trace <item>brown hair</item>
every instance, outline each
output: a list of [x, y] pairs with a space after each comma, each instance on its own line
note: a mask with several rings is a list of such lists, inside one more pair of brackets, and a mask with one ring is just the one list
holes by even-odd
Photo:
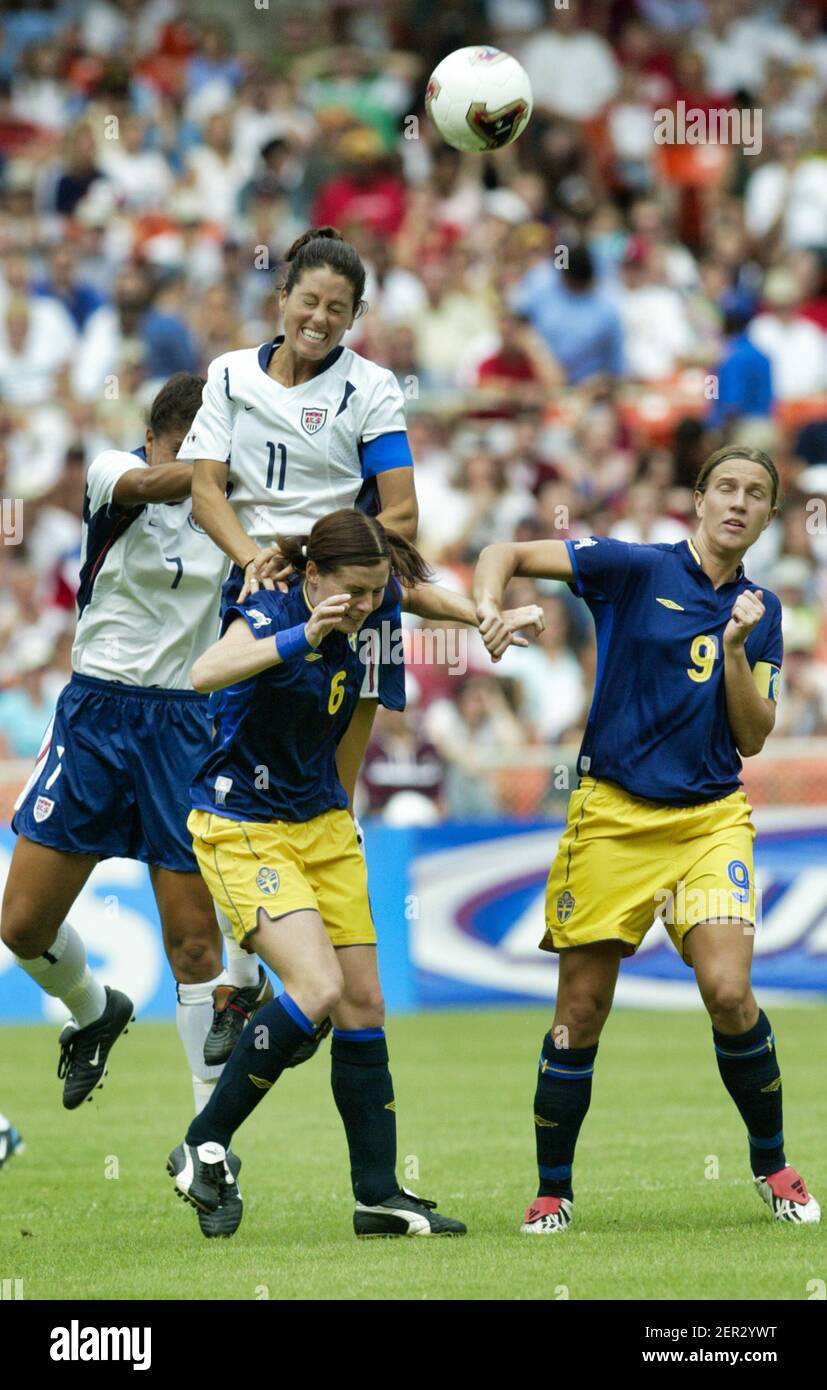
[[284, 558], [299, 573], [305, 573], [308, 560], [312, 560], [322, 574], [330, 573], [351, 565], [371, 565], [389, 559], [391, 572], [407, 587], [430, 580], [432, 572], [423, 557], [412, 543], [400, 535], [386, 528], [375, 518], [356, 508], [344, 508], [320, 518], [314, 525], [309, 536], [275, 537]]
[[768, 455], [759, 449], [738, 445], [730, 445], [721, 448], [709, 456], [702, 465], [694, 485], [694, 490], [704, 494], [712, 470], [721, 463], [731, 459], [740, 459], [757, 463], [767, 471], [772, 485], [771, 506], [775, 508], [778, 498], [780, 481], [776, 466]]
[[284, 259], [288, 268], [286, 279], [279, 288], [289, 294], [297, 283], [304, 271], [326, 267], [348, 280], [353, 290], [353, 309], [356, 316], [368, 307], [363, 299], [366, 277], [365, 267], [355, 249], [332, 225], [308, 230], [295, 240], [286, 253]]

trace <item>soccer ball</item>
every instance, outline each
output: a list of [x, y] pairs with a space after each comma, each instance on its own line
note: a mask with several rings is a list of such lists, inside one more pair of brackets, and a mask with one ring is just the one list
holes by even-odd
[[480, 152], [502, 148], [516, 140], [525, 128], [532, 113], [533, 101], [529, 78], [522, 66], [509, 54], [490, 46], [475, 46], [456, 50], [441, 61], [434, 70], [428, 82], [425, 99], [426, 111], [443, 140], [455, 149], [468, 152]]

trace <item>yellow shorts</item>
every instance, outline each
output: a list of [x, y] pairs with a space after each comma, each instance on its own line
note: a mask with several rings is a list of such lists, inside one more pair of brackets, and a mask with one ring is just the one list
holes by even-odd
[[259, 907], [274, 919], [301, 909], [318, 910], [334, 947], [376, 943], [376, 934], [369, 902], [365, 859], [358, 847], [352, 818], [345, 810], [332, 810], [303, 823], [274, 820], [262, 823], [230, 819], [202, 810], [192, 810], [187, 822], [201, 873], [211, 895], [231, 921], [236, 940], [241, 944], [257, 928]]
[[687, 808], [672, 807], [635, 797], [613, 783], [584, 776], [569, 802], [567, 824], [548, 878], [546, 897], [546, 932], [540, 948], [554, 952], [589, 943], [613, 940], [624, 942], [624, 956], [633, 954], [658, 915], [685, 961], [684, 941], [692, 927], [703, 921], [730, 917], [754, 924], [753, 811], [741, 789], [717, 801]]

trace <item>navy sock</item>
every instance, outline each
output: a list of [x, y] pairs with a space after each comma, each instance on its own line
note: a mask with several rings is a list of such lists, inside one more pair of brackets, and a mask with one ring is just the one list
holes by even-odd
[[334, 1099], [344, 1124], [350, 1156], [352, 1186], [355, 1198], [364, 1205], [375, 1205], [399, 1190], [396, 1175], [396, 1121], [392, 1082], [388, 1064], [388, 1051], [383, 1028], [369, 1028], [358, 1030], [333, 1030], [331, 1049], [331, 1080]]
[[754, 1176], [767, 1176], [785, 1166], [782, 1106], [781, 1078], [772, 1028], [764, 1012], [759, 1010], [758, 1021], [747, 1032], [737, 1035], [723, 1034], [713, 1027], [713, 1040], [720, 1074], [726, 1088], [736, 1105], [748, 1130], [751, 1168]]
[[534, 1116], [539, 1182], [538, 1196], [557, 1196], [573, 1199], [571, 1175], [576, 1142], [590, 1102], [593, 1071], [598, 1044], [583, 1048], [558, 1048], [550, 1031], [544, 1038], [539, 1063], [539, 1071], [534, 1103]]
[[301, 1042], [314, 1034], [316, 1026], [286, 992], [259, 1009], [251, 1023], [245, 1027], [217, 1082], [210, 1100], [192, 1122], [185, 1141], [193, 1145], [215, 1140], [227, 1149], [234, 1133], [253, 1110], [282, 1073]]

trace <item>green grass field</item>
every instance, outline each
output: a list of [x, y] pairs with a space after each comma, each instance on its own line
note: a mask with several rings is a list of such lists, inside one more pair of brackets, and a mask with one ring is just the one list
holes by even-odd
[[[0, 1028], [0, 1106], [21, 1128], [28, 1150], [0, 1172], [0, 1278], [23, 1279], [25, 1299], [500, 1299], [507, 1300], [808, 1299], [808, 1281], [827, 1278], [826, 1228], [777, 1226], [751, 1188], [742, 1123], [718, 1079], [707, 1019], [700, 1014], [616, 1012], [606, 1028], [576, 1167], [575, 1225], [562, 1237], [529, 1239], [518, 1234], [520, 1216], [534, 1189], [532, 1112], [535, 1061], [549, 1015], [530, 1010], [437, 1013], [391, 1019], [388, 1030], [399, 1115], [400, 1177], [469, 1225], [462, 1240], [357, 1241], [353, 1235], [345, 1139], [330, 1093], [327, 1049], [309, 1064], [285, 1076], [237, 1136], [246, 1215], [233, 1242], [203, 1240], [194, 1211], [176, 1199], [164, 1166], [169, 1150], [182, 1139], [192, 1106], [189, 1079], [173, 1025], [138, 1023], [117, 1047], [103, 1091], [76, 1113], [62, 1111], [55, 1028]], [[822, 1200], [827, 1196], [825, 1053], [827, 1009], [771, 1010], [785, 1082], [787, 1154]], [[704, 1176], [716, 1155], [719, 1177]]]

